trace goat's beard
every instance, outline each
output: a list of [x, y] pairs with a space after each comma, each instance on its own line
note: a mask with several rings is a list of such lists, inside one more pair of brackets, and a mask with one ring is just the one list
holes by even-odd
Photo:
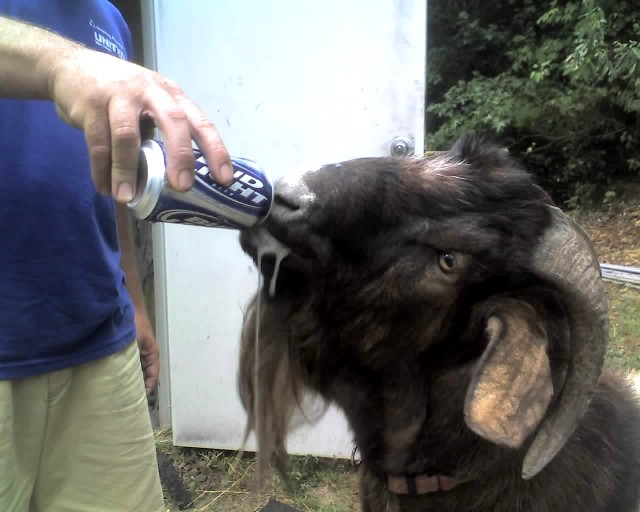
[[[284, 301], [263, 301], [258, 315], [257, 294], [252, 300], [246, 313], [241, 336], [239, 375], [238, 374], [240, 399], [247, 413], [247, 424], [243, 442], [244, 447], [251, 432], [255, 434], [257, 445], [257, 474], [260, 478], [270, 466], [274, 466], [286, 482], [286, 440], [288, 433], [304, 423], [314, 423], [322, 417], [328, 405], [320, 396], [310, 390], [308, 373], [301, 367], [299, 354], [295, 354], [290, 331], [291, 319], [294, 314], [292, 303]], [[259, 322], [260, 331], [258, 338], [255, 333]], [[265, 293], [260, 299], [266, 299]]]

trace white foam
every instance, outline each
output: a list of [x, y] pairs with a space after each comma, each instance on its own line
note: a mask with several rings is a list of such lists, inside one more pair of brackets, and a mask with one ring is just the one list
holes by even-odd
[[260, 231], [258, 236], [254, 240], [257, 245], [257, 258], [259, 267], [261, 270], [262, 259], [265, 255], [274, 256], [276, 259], [273, 273], [270, 280], [269, 287], [269, 297], [275, 297], [277, 278], [279, 273], [281, 261], [291, 253], [290, 249], [285, 246], [276, 239], [265, 232], [267, 231]]
[[318, 164], [316, 165], [312, 165], [306, 168], [302, 167], [298, 169], [290, 171], [282, 177], [282, 185], [294, 188], [297, 192], [297, 199], [301, 205], [314, 202], [317, 200], [316, 196], [308, 187], [303, 180], [304, 177], [314, 173], [321, 169], [325, 164]]

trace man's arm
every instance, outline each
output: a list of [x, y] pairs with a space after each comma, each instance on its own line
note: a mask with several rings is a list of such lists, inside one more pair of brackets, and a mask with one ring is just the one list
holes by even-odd
[[0, 77], [0, 97], [16, 98], [50, 99], [48, 79], [50, 70], [54, 60], [53, 56], [56, 52], [61, 53], [68, 53], [74, 49], [74, 43], [40, 28], [0, 16]]
[[140, 353], [142, 367], [144, 374], [145, 388], [148, 395], [155, 388], [159, 374], [159, 350], [152, 327], [149, 320], [142, 286], [136, 262], [130, 214], [126, 205], [116, 203], [116, 220], [121, 249], [121, 268], [125, 274], [126, 286], [134, 304], [135, 314], [136, 337]]
[[84, 131], [90, 155], [92, 176], [98, 190], [106, 194], [112, 193], [120, 202], [128, 202], [135, 193], [140, 143], [140, 120], [151, 120], [162, 131], [167, 153], [167, 174], [170, 185], [181, 192], [187, 190], [192, 186], [195, 170], [191, 141], [192, 137], [205, 155], [213, 178], [220, 183], [231, 183], [232, 171], [229, 154], [214, 126], [197, 106], [187, 98], [178, 85], [155, 72], [107, 54], [87, 48], [49, 31], [25, 23], [0, 16], [0, 97], [43, 99], [54, 101], [59, 116], [66, 122]]

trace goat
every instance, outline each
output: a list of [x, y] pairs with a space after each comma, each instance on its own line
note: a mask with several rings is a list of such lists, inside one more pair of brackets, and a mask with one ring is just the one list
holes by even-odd
[[[362, 511], [516, 512], [637, 512], [640, 501], [640, 406], [632, 384], [624, 377], [603, 370], [608, 336], [608, 305], [594, 248], [584, 231], [558, 208], [534, 179], [500, 148], [474, 136], [465, 136], [446, 153], [428, 158], [361, 158], [326, 166], [276, 184], [273, 211], [265, 223], [240, 234], [240, 245], [256, 261], [263, 252], [287, 253], [271, 293], [262, 289], [259, 319], [255, 295], [245, 315], [241, 339], [238, 379], [240, 397], [248, 416], [246, 435], [255, 430], [260, 463], [286, 473], [286, 438], [299, 405], [308, 392], [343, 409], [361, 454], [360, 495]], [[265, 256], [261, 264], [265, 281], [274, 278], [275, 260]], [[256, 321], [261, 327], [256, 348]]]

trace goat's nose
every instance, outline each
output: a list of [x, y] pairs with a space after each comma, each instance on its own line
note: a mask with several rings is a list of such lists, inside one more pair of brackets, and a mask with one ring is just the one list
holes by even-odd
[[301, 180], [292, 181], [282, 178], [275, 182], [274, 189], [275, 187], [274, 206], [278, 206], [281, 214], [287, 213], [291, 216], [295, 212], [302, 215], [307, 206], [316, 198], [306, 184]]
[[275, 183], [275, 190], [274, 203], [293, 211], [297, 210], [301, 207], [300, 200], [300, 196], [297, 192], [295, 187], [281, 179]]

